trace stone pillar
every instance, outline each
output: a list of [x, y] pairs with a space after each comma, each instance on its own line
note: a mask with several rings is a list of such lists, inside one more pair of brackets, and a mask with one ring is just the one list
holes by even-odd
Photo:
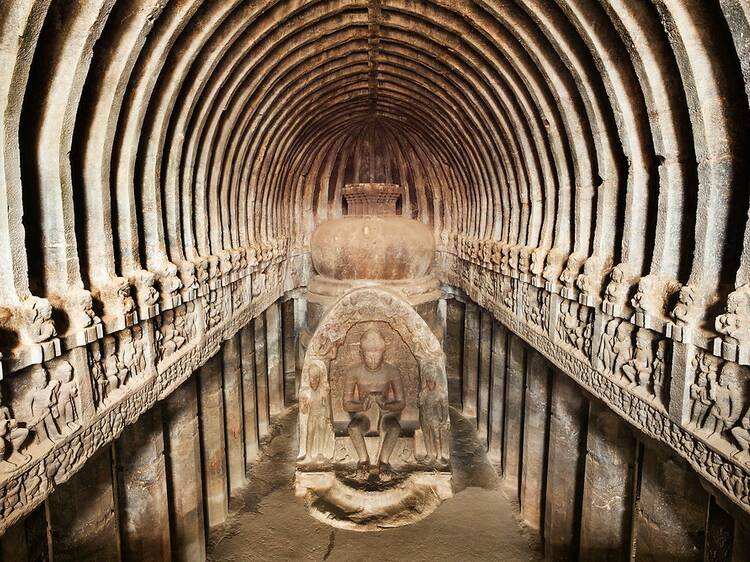
[[480, 320], [479, 358], [478, 373], [478, 436], [480, 441], [487, 449], [488, 445], [488, 440], [490, 397], [490, 384], [492, 336], [492, 328], [493, 320], [491, 314], [485, 310], [481, 310]]
[[289, 299], [281, 304], [282, 310], [282, 334], [283, 366], [284, 404], [291, 404], [296, 403], [298, 390], [296, 384], [296, 338], [294, 312], [294, 299]]
[[642, 446], [640, 493], [636, 505], [634, 520], [634, 538], [635, 560], [644, 561], [680, 560], [686, 562], [703, 560], [708, 495], [700, 484], [698, 476], [678, 457], [662, 445], [658, 444], [653, 448], [647, 445]]
[[266, 345], [269, 401], [269, 411], [271, 416], [279, 415], [284, 410], [284, 387], [282, 357], [281, 340], [281, 320], [280, 307], [278, 302], [273, 304], [265, 311], [266, 329]]
[[746, 515], [741, 519], [737, 519], [735, 522], [733, 537], [732, 552], [731, 562], [745, 562], [750, 551], [750, 520]]
[[476, 420], [477, 416], [478, 392], [478, 377], [480, 322], [480, 315], [478, 306], [473, 303], [467, 303], [465, 309], [463, 350], [463, 377], [462, 382], [463, 414], [467, 417]]
[[225, 441], [227, 461], [227, 473], [229, 492], [233, 494], [245, 486], [245, 473], [242, 390], [242, 379], [240, 359], [241, 355], [240, 346], [240, 335], [236, 334], [224, 343], [222, 349], [223, 392], [225, 415]]
[[[549, 365], [537, 351], [529, 350], [526, 363], [526, 374], [525, 405], [523, 437], [523, 453], [520, 496], [521, 515], [523, 519], [532, 529], [540, 530], [543, 521], [545, 494], [545, 475], [547, 455], [550, 379]], [[552, 447], [557, 445], [552, 441]]]
[[[705, 553], [704, 559], [713, 562], [731, 562], [732, 558], [732, 554], [734, 531], [734, 520], [731, 515], [721, 507], [713, 496], [709, 495], [708, 515], [706, 528]], [[745, 551], [745, 556], [750, 556], [749, 552]]]
[[256, 461], [259, 453], [259, 441], [257, 407], [256, 386], [254, 325], [250, 323], [240, 330], [241, 346], [241, 357], [244, 431], [245, 461], [247, 469]]
[[47, 515], [52, 553], [56, 562], [73, 562], [81, 560], [120, 560], [120, 540], [116, 506], [111, 447], [103, 447], [81, 469], [55, 491], [47, 500]]
[[544, 525], [545, 555], [547, 560], [561, 561], [578, 559], [578, 553], [587, 431], [588, 401], [585, 397], [581, 388], [562, 372], [554, 369], [551, 399], [551, 409], [549, 441], [551, 445], [549, 450], [546, 491], [546, 505]]
[[172, 552], [172, 560], [176, 562], [204, 561], [206, 559], [202, 473], [198, 411], [197, 376], [192, 376], [173, 392], [163, 403], [167, 465], [167, 482], [169, 494], [170, 521]]
[[629, 560], [636, 452], [636, 441], [627, 424], [599, 400], [591, 400], [589, 410], [583, 495], [579, 554], [582, 560], [612, 562]]
[[449, 400], [450, 404], [460, 408], [462, 401], [462, 367], [463, 345], [464, 315], [464, 304], [455, 299], [449, 299], [447, 303], [446, 336], [444, 343], [444, 349], [446, 356], [446, 369], [448, 381]]
[[[20, 561], [45, 561], [50, 560], [48, 540], [48, 528], [45, 513], [45, 505], [43, 504], [10, 528], [0, 538], [0, 560], [12, 562]], [[120, 558], [113, 558], [114, 562]], [[119, 536], [117, 540], [119, 546]]]
[[508, 338], [506, 373], [506, 394], [503, 455], [503, 475], [505, 485], [514, 493], [518, 494], [521, 469], [521, 462], [525, 377], [526, 344], [515, 335], [509, 333]]
[[435, 334], [441, 345], [444, 347], [447, 329], [447, 304], [448, 302], [446, 298], [442, 298], [438, 300], [436, 315], [436, 321]]
[[169, 508], [166, 477], [163, 424], [160, 406], [156, 406], [142, 415], [133, 425], [126, 427], [119, 439], [115, 443], [115, 455], [117, 470], [117, 484], [122, 556], [126, 562], [159, 562], [171, 559]]
[[503, 441], [503, 433], [505, 410], [505, 394], [506, 344], [508, 335], [505, 326], [494, 320], [493, 325], [493, 339], [491, 357], [491, 382], [490, 405], [490, 423], [488, 456], [492, 462], [502, 463]]
[[266, 349], [266, 339], [265, 314], [262, 314], [253, 321], [255, 345], [255, 368], [258, 421], [259, 435], [261, 440], [269, 434], [270, 426], [269, 399], [268, 376]]
[[302, 343], [302, 334], [305, 329], [306, 319], [306, 299], [300, 296], [294, 299], [294, 322], [295, 344], [295, 388], [298, 392], [301, 382], [301, 375], [304, 357], [304, 351]]
[[207, 363], [198, 370], [200, 427], [201, 446], [203, 453], [203, 479], [206, 525], [210, 529], [224, 522], [228, 512], [228, 503], [225, 444], [225, 430], [221, 356], [221, 352], [210, 358]]

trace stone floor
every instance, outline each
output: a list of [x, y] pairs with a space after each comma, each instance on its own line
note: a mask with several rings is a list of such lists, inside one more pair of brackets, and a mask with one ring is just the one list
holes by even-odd
[[248, 487], [230, 504], [231, 513], [227, 523], [214, 531], [209, 538], [208, 555], [211, 561], [253, 561], [308, 560], [337, 562], [377, 561], [529, 561], [542, 559], [539, 542], [519, 526], [512, 503], [499, 488], [500, 482], [477, 440], [471, 424], [456, 413], [452, 412], [454, 439], [453, 463], [455, 496], [441, 505], [432, 515], [414, 525], [380, 532], [363, 533], [332, 528], [313, 519], [307, 512], [301, 500], [295, 498], [292, 488], [296, 447], [296, 411], [289, 411], [275, 424], [272, 437], [265, 447], [265, 455], [250, 471]]

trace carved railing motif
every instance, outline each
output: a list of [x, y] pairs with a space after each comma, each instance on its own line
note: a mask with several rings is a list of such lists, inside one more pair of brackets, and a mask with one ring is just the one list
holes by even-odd
[[[0, 534], [43, 501], [59, 485], [67, 480], [100, 448], [119, 436], [124, 428], [137, 420], [140, 415], [169, 394], [220, 349], [221, 342], [229, 338], [288, 291], [306, 284], [309, 268], [309, 254], [286, 255], [287, 248], [280, 244], [259, 259], [247, 260], [248, 252], [242, 249], [198, 260], [196, 278], [179, 297], [159, 305], [157, 295], [149, 294], [150, 304], [127, 312], [119, 330], [106, 333], [102, 329], [86, 337], [72, 338], [46, 346], [44, 353], [30, 352], [28, 347], [15, 350], [15, 355], [7, 358], [0, 400]], [[31, 347], [53, 342], [56, 333], [49, 314], [42, 310], [38, 333], [47, 339], [29, 343]], [[42, 299], [37, 299], [44, 309], [49, 304]]]
[[[727, 297], [726, 312], [715, 319], [715, 331], [706, 328], [705, 312], [696, 307], [699, 300], [691, 289], [666, 282], [628, 277], [626, 266], [611, 267], [605, 276], [573, 255], [567, 261], [557, 252], [515, 246], [495, 241], [473, 239], [459, 235], [444, 235], [437, 253], [436, 274], [445, 285], [457, 287], [571, 377], [646, 434], [666, 444], [687, 460], [697, 472], [718, 488], [742, 508], [750, 513], [750, 377], [744, 323], [750, 322], [742, 287]], [[671, 292], [675, 307], [667, 311]]]

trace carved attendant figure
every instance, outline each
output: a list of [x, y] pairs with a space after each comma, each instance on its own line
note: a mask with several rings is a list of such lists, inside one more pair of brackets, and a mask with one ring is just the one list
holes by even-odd
[[736, 457], [741, 453], [750, 451], [750, 408], [749, 406], [745, 414], [742, 418], [738, 426], [731, 429], [731, 433], [738, 445], [739, 449], [731, 456]]
[[330, 407], [328, 393], [321, 385], [324, 373], [319, 365], [312, 364], [309, 371], [309, 388], [300, 393], [300, 411], [308, 416], [307, 421], [306, 446], [306, 457], [309, 461], [325, 457], [327, 448], [326, 444], [328, 437], [331, 433], [330, 414]]
[[363, 361], [352, 368], [345, 378], [343, 402], [344, 410], [350, 413], [351, 419], [348, 430], [359, 459], [359, 467], [367, 467], [370, 463], [364, 437], [370, 429], [370, 419], [366, 412], [377, 406], [380, 419], [378, 426], [382, 439], [377, 465], [381, 469], [389, 469], [389, 460], [401, 431], [399, 416], [405, 406], [403, 382], [399, 370], [392, 365], [384, 363], [385, 341], [377, 330], [369, 330], [362, 335], [360, 342], [360, 351]]
[[73, 377], [73, 367], [69, 362], [64, 361], [53, 371], [55, 380], [59, 382], [58, 405], [58, 417], [61, 421], [60, 425], [64, 425], [71, 429], [77, 429], [78, 425], [76, 424], [77, 414], [76, 399], [78, 395], [78, 389], [77, 384]]
[[439, 462], [445, 462], [444, 452], [447, 451], [447, 434], [449, 415], [448, 404], [444, 394], [438, 389], [435, 373], [431, 371], [425, 373], [422, 388], [418, 398], [420, 424], [423, 434], [428, 459]]
[[101, 349], [98, 340], [91, 344], [89, 359], [89, 364], [90, 372], [94, 382], [94, 398], [97, 406], [102, 405], [106, 399], [108, 382], [102, 363]]
[[31, 410], [34, 420], [35, 431], [39, 443], [45, 438], [51, 441], [57, 441], [61, 436], [55, 421], [59, 414], [58, 407], [58, 395], [60, 383], [54, 380], [48, 381], [47, 372], [43, 367], [38, 367], [34, 375], [34, 391], [31, 402]]
[[[31, 460], [30, 456], [23, 453], [21, 450], [24, 446], [29, 433], [28, 429], [24, 427], [20, 427], [18, 421], [12, 416], [9, 407], [2, 405], [2, 397], [0, 394], [0, 460], [5, 460], [15, 467]], [[20, 456], [19, 463], [14, 462], [16, 456]]]
[[709, 375], [708, 392], [709, 397], [713, 402], [705, 421], [704, 427], [713, 434], [718, 432], [720, 434], [735, 424], [741, 415], [742, 392], [739, 381], [739, 366], [733, 363], [724, 363], [717, 382], [713, 375]]

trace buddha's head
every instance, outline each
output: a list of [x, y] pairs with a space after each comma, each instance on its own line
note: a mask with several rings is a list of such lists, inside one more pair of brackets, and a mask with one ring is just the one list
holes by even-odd
[[375, 371], [379, 369], [383, 362], [384, 355], [386, 344], [384, 339], [380, 333], [374, 329], [370, 329], [363, 334], [360, 340], [360, 353], [367, 369], [371, 371]]

